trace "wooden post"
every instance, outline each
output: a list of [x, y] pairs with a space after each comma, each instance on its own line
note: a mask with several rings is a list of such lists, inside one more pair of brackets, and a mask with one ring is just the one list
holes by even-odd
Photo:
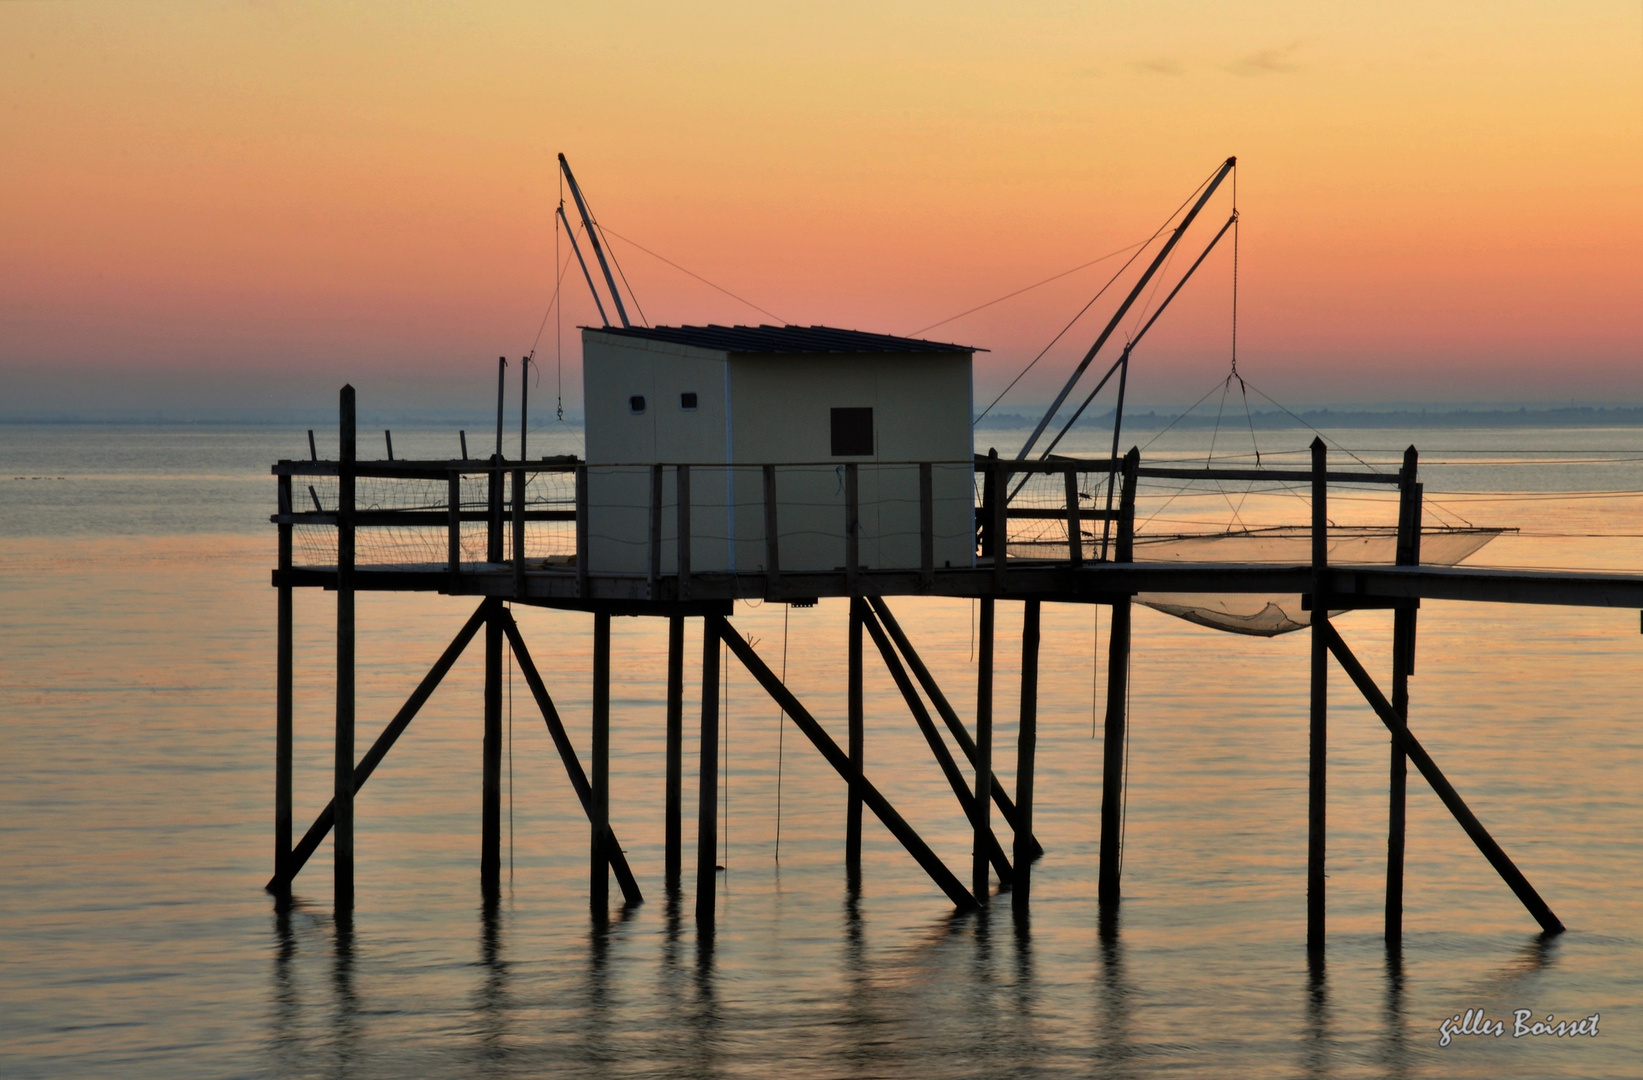
[[503, 694], [503, 625], [499, 617], [500, 605], [493, 601], [487, 616], [485, 636], [483, 706], [482, 767], [482, 826], [481, 883], [484, 890], [493, 890], [498, 886], [500, 878], [501, 804], [501, 769], [503, 742], [502, 698]]
[[1069, 465], [1065, 472], [1066, 511], [1067, 515], [1067, 531], [1069, 547], [1069, 564], [1075, 568], [1080, 567], [1083, 561], [1082, 542], [1081, 509], [1079, 495], [1077, 466]]
[[[293, 599], [292, 586], [282, 581], [277, 595], [276, 692], [275, 860], [274, 875], [281, 896], [288, 895], [291, 878], [292, 817], [293, 677], [294, 668]], [[278, 526], [278, 567], [287, 572], [292, 566], [292, 525], [286, 520]], [[293, 512], [291, 475], [283, 474], [278, 477], [277, 511], [284, 518]]]
[[665, 844], [665, 888], [671, 895], [680, 890], [681, 868], [682, 720], [684, 617], [675, 615], [669, 617], [668, 662], [666, 716]]
[[[972, 857], [972, 891], [977, 904], [984, 906], [989, 903], [991, 890], [988, 847], [990, 819], [992, 772], [992, 752], [993, 660], [995, 601], [991, 596], [979, 598], [980, 614], [977, 653], [978, 675], [974, 796], [975, 804]], [[991, 476], [1003, 475], [994, 467]]]
[[606, 848], [609, 836], [610, 672], [610, 637], [611, 617], [608, 612], [597, 612], [594, 625], [590, 763], [591, 778], [590, 907], [597, 918], [603, 918], [608, 910], [609, 860]]
[[987, 480], [992, 492], [991, 510], [993, 515], [990, 524], [993, 537], [993, 584], [996, 594], [1003, 594], [1006, 589], [1006, 568], [1008, 557], [1008, 504], [1007, 477], [1004, 464], [995, 458], [989, 464]]
[[[1416, 609], [1411, 603], [1394, 610], [1392, 706], [1402, 728], [1391, 733], [1387, 859], [1385, 899], [1385, 939], [1390, 944], [1401, 943], [1406, 826], [1407, 758], [1400, 735], [1407, 730], [1409, 694], [1408, 681], [1412, 672]], [[1396, 559], [1397, 565], [1418, 565], [1421, 522], [1421, 488], [1417, 481], [1418, 452], [1412, 444], [1406, 449], [1400, 474], [1398, 541]]]
[[487, 561], [493, 564], [501, 563], [503, 559], [503, 529], [502, 525], [503, 505], [502, 457], [499, 452], [493, 454], [488, 475], [488, 487]]
[[461, 487], [462, 473], [454, 469], [448, 476], [447, 555], [451, 591], [455, 591], [460, 580], [461, 548]]
[[339, 915], [351, 912], [354, 900], [354, 817], [355, 603], [355, 483], [356, 439], [355, 390], [350, 384], [341, 389], [340, 401], [337, 532], [337, 639], [334, 782], [334, 908]]
[[707, 615], [704, 619], [702, 668], [702, 689], [697, 852], [697, 884], [696, 913], [699, 926], [711, 934], [715, 919], [717, 858], [718, 736], [719, 653], [720, 643], [718, 625], [722, 620], [721, 616]]
[[677, 537], [677, 556], [678, 600], [689, 599], [690, 591], [691, 563], [691, 515], [690, 468], [688, 464], [681, 464], [676, 467]]
[[850, 772], [847, 801], [846, 840], [846, 866], [848, 883], [852, 894], [860, 889], [860, 874], [862, 815], [861, 783], [864, 764], [863, 665], [862, 651], [863, 613], [864, 602], [860, 598], [852, 596], [849, 602], [847, 699], [848, 717], [848, 752]]
[[654, 601], [660, 599], [662, 516], [664, 477], [662, 464], [653, 464], [650, 468], [650, 488], [648, 586], [649, 598]]
[[1307, 949], [1316, 953], [1325, 945], [1325, 892], [1328, 634], [1329, 625], [1326, 581], [1328, 566], [1327, 447], [1320, 436], [1312, 441], [1312, 536], [1311, 657], [1307, 893]]
[[855, 595], [858, 570], [860, 562], [859, 551], [859, 477], [857, 464], [852, 462], [844, 465], [846, 509], [845, 528], [845, 582], [847, 594]]
[[766, 599], [778, 599], [780, 588], [779, 537], [778, 502], [775, 465], [766, 463], [762, 468], [763, 475], [766, 591]]
[[[1104, 725], [1101, 836], [1099, 855], [1098, 904], [1108, 912], [1115, 911], [1120, 901], [1123, 834], [1125, 761], [1132, 606], [1128, 596], [1113, 602], [1111, 619], [1106, 712]], [[1132, 562], [1136, 471], [1139, 461], [1139, 452], [1133, 449], [1124, 457], [1115, 562]]]
[[919, 467], [920, 526], [920, 586], [928, 590], [934, 583], [933, 488], [933, 464], [929, 462], [920, 462]]
[[525, 586], [526, 525], [525, 515], [526, 505], [526, 473], [522, 467], [512, 471], [512, 554], [514, 566], [514, 597], [524, 596]]
[[1038, 657], [1040, 635], [1041, 603], [1035, 599], [1025, 601], [1023, 619], [1016, 805], [1018, 818], [1014, 836], [1014, 871], [1012, 901], [1014, 915], [1022, 918], [1028, 913], [1033, 839], [1032, 830], [1036, 744]]
[[589, 560], [590, 562], [589, 481], [587, 467], [585, 463], [576, 467], [575, 473], [576, 549], [578, 584], [578, 595], [585, 599], [591, 596]]

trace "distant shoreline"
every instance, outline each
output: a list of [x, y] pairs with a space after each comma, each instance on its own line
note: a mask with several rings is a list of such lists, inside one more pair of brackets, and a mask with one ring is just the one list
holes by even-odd
[[[1548, 428], [1559, 427], [1620, 428], [1643, 427], [1643, 406], [1526, 408], [1329, 408], [1302, 409], [1289, 413], [1271, 409], [1250, 411], [1227, 409], [1220, 414], [1201, 411], [1184, 416], [1168, 408], [1126, 412], [1123, 425], [1128, 430], [1155, 431], [1169, 426], [1179, 430], [1206, 430], [1218, 427], [1258, 430], [1455, 428]], [[158, 414], [0, 415], [0, 425], [35, 426], [198, 426], [311, 427], [322, 431], [336, 424], [333, 409]], [[485, 430], [486, 417], [473, 414], [430, 413], [411, 409], [361, 413], [360, 426], [398, 425]], [[1041, 415], [1013, 412], [987, 415], [976, 424], [976, 431], [1031, 430]], [[1083, 417], [1080, 426], [1086, 430], [1110, 429], [1112, 412]], [[544, 431], [561, 425], [545, 413], [543, 422], [533, 416], [532, 431]], [[561, 422], [566, 429], [580, 430], [582, 417], [573, 414]], [[518, 422], [511, 413], [510, 426]]]

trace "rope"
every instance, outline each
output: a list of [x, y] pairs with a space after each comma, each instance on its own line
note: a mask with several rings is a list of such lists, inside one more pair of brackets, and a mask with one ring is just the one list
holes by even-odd
[[915, 336], [1013, 298], [1116, 256], [1148, 242], [1144, 240], [1126, 246], [1030, 285], [914, 331], [908, 336]]
[[735, 300], [786, 325], [791, 325], [790, 321], [712, 282], [698, 274], [622, 235], [601, 225], [601, 232], [621, 239], [626, 243]]

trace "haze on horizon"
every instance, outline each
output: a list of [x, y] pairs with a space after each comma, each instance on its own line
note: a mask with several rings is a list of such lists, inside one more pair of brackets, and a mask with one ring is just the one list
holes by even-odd
[[[905, 334], [1146, 237], [1226, 155], [1239, 156], [1239, 370], [1287, 402], [1643, 402], [1643, 10], [1633, 1], [1576, 3], [1141, 5], [834, 4], [775, 9], [766, 5], [294, 4], [287, 3], [100, 5], [25, 2], [0, 5], [0, 134], [8, 153], [0, 184], [0, 380], [10, 413], [137, 400], [324, 406], [340, 381], [430, 406], [484, 385], [496, 357], [530, 350], [554, 285], [556, 152], [567, 153], [651, 323], [772, 321], [650, 256], [639, 243], [787, 320]], [[1132, 391], [1141, 402], [1189, 402], [1226, 374], [1230, 351], [1231, 247], [1223, 242], [1140, 349]], [[927, 333], [979, 347], [976, 398], [986, 402], [1067, 322], [1121, 260], [1108, 261]], [[1024, 411], [1049, 398], [1111, 309], [1109, 293], [1001, 406]], [[564, 280], [563, 355], [567, 405], [580, 405], [578, 326], [598, 319], [574, 265]], [[1177, 273], [1226, 219], [1233, 193], [1221, 191], [1183, 243]], [[557, 349], [551, 320], [537, 346], [549, 395]]]

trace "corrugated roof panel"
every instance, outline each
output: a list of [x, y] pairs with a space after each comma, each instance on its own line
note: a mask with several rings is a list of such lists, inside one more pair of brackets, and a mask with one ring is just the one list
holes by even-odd
[[983, 350], [968, 346], [881, 334], [819, 326], [776, 326], [767, 324], [758, 326], [590, 327], [581, 328], [620, 337], [631, 337], [742, 354], [891, 354], [969, 353]]

